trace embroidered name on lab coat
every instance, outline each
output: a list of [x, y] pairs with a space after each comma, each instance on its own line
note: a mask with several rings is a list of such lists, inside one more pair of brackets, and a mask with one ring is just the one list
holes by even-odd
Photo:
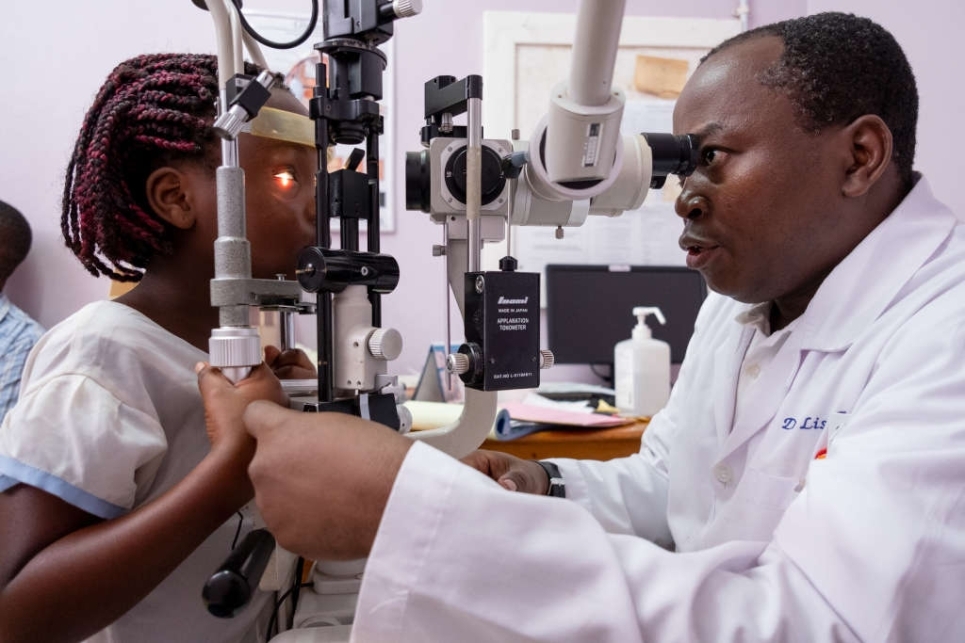
[[818, 416], [807, 416], [800, 420], [796, 417], [785, 417], [782, 423], [783, 430], [792, 430], [796, 428], [800, 430], [823, 430], [827, 424], [827, 420]]

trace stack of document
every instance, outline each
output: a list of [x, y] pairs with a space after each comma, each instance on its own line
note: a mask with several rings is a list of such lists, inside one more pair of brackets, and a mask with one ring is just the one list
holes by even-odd
[[[547, 394], [563, 399], [550, 399], [536, 392], [530, 392], [522, 400], [500, 403], [490, 434], [490, 438], [503, 441], [512, 440], [541, 430], [600, 429], [621, 426], [633, 423], [636, 419], [595, 412], [585, 399], [577, 400], [568, 395], [558, 395], [554, 391]], [[412, 429], [416, 431], [437, 428], [455, 423], [462, 412], [463, 405], [459, 403], [431, 402], [411, 400], [404, 404], [410, 410], [413, 420]]]
[[531, 394], [521, 402], [514, 402], [501, 405], [503, 410], [508, 412], [511, 421], [494, 427], [493, 438], [500, 440], [512, 440], [542, 430], [581, 429], [596, 429], [616, 427], [632, 423], [634, 419], [597, 413], [584, 402], [560, 402], [550, 400], [537, 394]]

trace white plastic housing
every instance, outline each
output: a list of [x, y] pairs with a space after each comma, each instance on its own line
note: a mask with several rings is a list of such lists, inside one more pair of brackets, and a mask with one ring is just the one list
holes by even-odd
[[[625, 98], [621, 91], [612, 89], [612, 81], [626, 0], [596, 0], [580, 3], [568, 82], [557, 85], [551, 96], [545, 152], [545, 162], [550, 182], [563, 182], [605, 179], [615, 163], [615, 153]], [[534, 145], [540, 139], [533, 137]]]
[[[612, 174], [605, 190], [591, 199], [587, 196], [576, 200], [559, 200], [545, 195], [560, 191], [545, 180], [545, 174], [540, 168], [527, 166], [514, 186], [511, 224], [525, 226], [558, 226], [571, 227], [583, 225], [588, 215], [617, 216], [625, 211], [639, 209], [647, 195], [652, 173], [652, 153], [643, 136], [635, 135], [623, 135], [618, 146], [621, 162], [619, 171]], [[527, 151], [529, 144], [525, 141], [515, 141], [515, 151]]]
[[605, 104], [596, 106], [579, 105], [566, 94], [566, 86], [561, 83], [554, 88], [547, 120], [546, 141], [543, 156], [549, 180], [554, 183], [605, 179], [614, 167], [616, 146], [620, 136], [620, 126], [626, 97], [621, 90], [614, 90]]
[[[337, 390], [354, 391], [371, 391], [376, 389], [376, 376], [387, 373], [387, 361], [402, 352], [402, 337], [396, 329], [372, 327], [371, 307], [365, 286], [349, 286], [333, 297], [335, 346], [339, 347], [335, 354], [334, 367], [334, 384]], [[373, 355], [373, 348], [377, 349], [380, 355]]]

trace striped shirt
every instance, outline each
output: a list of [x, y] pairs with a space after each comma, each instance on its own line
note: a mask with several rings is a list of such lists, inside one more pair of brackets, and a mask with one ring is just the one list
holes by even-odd
[[0, 291], [0, 422], [17, 400], [24, 363], [31, 349], [44, 332], [43, 327], [10, 301], [4, 294]]

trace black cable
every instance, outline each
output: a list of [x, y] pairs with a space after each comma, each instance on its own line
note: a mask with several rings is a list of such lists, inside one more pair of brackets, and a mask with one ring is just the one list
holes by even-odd
[[316, 28], [318, 16], [318, 0], [311, 0], [312, 12], [310, 17], [308, 26], [303, 34], [294, 40], [287, 43], [279, 43], [271, 41], [257, 33], [248, 22], [243, 13], [239, 10], [240, 21], [245, 31], [251, 35], [256, 41], [268, 47], [276, 49], [292, 49], [302, 44], [309, 38]]
[[231, 550], [234, 550], [237, 544], [238, 540], [241, 530], [244, 519], [243, 513], [240, 510], [236, 512], [239, 518], [238, 524], [236, 530], [231, 546]]
[[294, 576], [294, 584], [292, 588], [292, 600], [291, 609], [288, 621], [288, 629], [292, 629], [293, 625], [295, 610], [297, 609], [301, 586], [302, 577], [304, 569], [305, 561], [303, 557], [299, 556], [296, 564]]
[[301, 583], [299, 578], [295, 583], [278, 598], [274, 606], [266, 631], [266, 640], [271, 639], [273, 635], [271, 630], [276, 629], [275, 634], [279, 633], [276, 628], [278, 613], [284, 601], [296, 588], [307, 587], [312, 586], [312, 583]]

